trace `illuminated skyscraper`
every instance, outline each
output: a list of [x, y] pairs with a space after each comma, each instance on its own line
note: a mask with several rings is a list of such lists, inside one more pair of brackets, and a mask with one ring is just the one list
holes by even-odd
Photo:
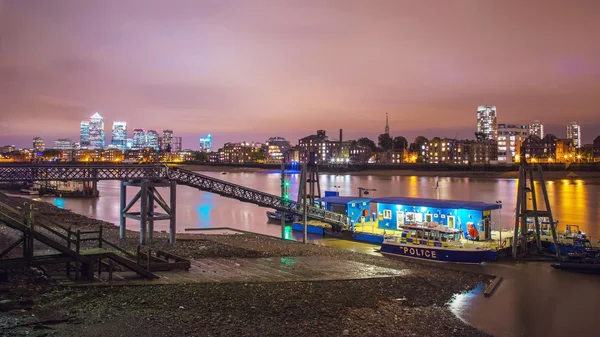
[[141, 149], [146, 147], [146, 130], [144, 129], [134, 129], [133, 132], [133, 141], [132, 148], [137, 149]]
[[576, 148], [581, 148], [581, 127], [574, 121], [567, 125], [566, 130], [567, 138], [572, 140]]
[[212, 138], [211, 134], [208, 134], [206, 138], [201, 138], [199, 139], [200, 147], [200, 151], [205, 152], [212, 152]]
[[90, 119], [89, 124], [89, 141], [90, 147], [95, 148], [104, 148], [105, 144], [104, 122], [103, 118], [100, 114], [96, 112]]
[[90, 145], [89, 142], [89, 121], [82, 121], [80, 125], [80, 147], [85, 148], [86, 148]]
[[542, 139], [544, 138], [544, 127], [542, 123], [538, 120], [536, 120], [532, 122], [534, 123], [529, 124], [529, 134], [531, 135], [535, 135]]
[[43, 152], [45, 149], [45, 144], [44, 140], [40, 137], [35, 137], [33, 140], [33, 150], [36, 152]]
[[124, 150], [126, 146], [127, 134], [127, 126], [126, 122], [122, 121], [113, 121], [111, 145], [115, 146], [121, 149], [122, 150]]
[[163, 130], [160, 147], [163, 151], [171, 152], [173, 148], [173, 131], [171, 130]]
[[158, 141], [158, 135], [157, 131], [153, 130], [148, 130], [146, 134], [146, 147], [150, 147], [156, 149], [154, 150], [159, 150]]
[[497, 141], [498, 137], [498, 126], [497, 121], [496, 106], [478, 106], [477, 111], [477, 132], [478, 132], [484, 135], [485, 139]]

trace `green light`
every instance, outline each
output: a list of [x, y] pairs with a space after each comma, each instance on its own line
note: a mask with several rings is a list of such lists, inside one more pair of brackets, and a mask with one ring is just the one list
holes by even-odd
[[292, 227], [290, 226], [285, 226], [284, 229], [284, 239], [287, 240], [292, 240]]
[[290, 181], [286, 180], [285, 180], [283, 184], [285, 188], [286, 187], [290, 187], [291, 186]]
[[289, 200], [290, 198], [290, 194], [287, 194], [287, 193], [283, 195], [283, 199], [285, 200]]

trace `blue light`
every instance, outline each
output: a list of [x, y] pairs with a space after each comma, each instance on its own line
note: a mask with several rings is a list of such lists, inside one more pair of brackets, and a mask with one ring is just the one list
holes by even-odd
[[55, 198], [53, 201], [54, 206], [55, 206], [61, 209], [64, 209], [65, 205], [65, 199], [61, 198]]

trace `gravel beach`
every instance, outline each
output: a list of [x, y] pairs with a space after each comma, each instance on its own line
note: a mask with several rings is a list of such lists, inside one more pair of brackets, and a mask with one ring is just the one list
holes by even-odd
[[[1, 309], [0, 328], [3, 336], [25, 336], [29, 334], [55, 336], [486, 336], [482, 332], [458, 320], [445, 306], [455, 294], [467, 291], [491, 279], [486, 276], [401, 261], [323, 246], [303, 244], [260, 235], [220, 235], [180, 234], [175, 246], [168, 245], [166, 234], [157, 232], [150, 247], [193, 259], [234, 257], [245, 258], [314, 256], [341, 261], [355, 261], [376, 266], [410, 270], [410, 276], [349, 280], [282, 282], [215, 283], [72, 288], [60, 285], [35, 268], [8, 272], [9, 282], [0, 282], [0, 300], [11, 301]], [[35, 202], [40, 219], [50, 219], [73, 229], [90, 230], [102, 225], [105, 238], [127, 250], [136, 251], [139, 233], [129, 232], [127, 239], [119, 240], [117, 227], [112, 224], [84, 217], [45, 203]], [[0, 248], [6, 246], [14, 234], [2, 226], [0, 230]], [[26, 200], [0, 195], [1, 202], [17, 205]]]

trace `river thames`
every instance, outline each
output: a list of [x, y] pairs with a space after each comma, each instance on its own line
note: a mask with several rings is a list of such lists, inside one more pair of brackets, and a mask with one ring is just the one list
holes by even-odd
[[[593, 275], [579, 275], [553, 270], [548, 263], [484, 263], [483, 265], [463, 267], [472, 271], [502, 276], [504, 280], [490, 299], [483, 297], [483, 285], [469, 293], [459, 295], [449, 303], [450, 310], [461, 319], [494, 336], [562, 336], [571, 334], [584, 336], [597, 329], [594, 307], [600, 300], [600, 278]], [[503, 209], [492, 213], [495, 229], [513, 227], [517, 184], [516, 179], [439, 178], [439, 185], [436, 177], [396, 176], [363, 176], [324, 174], [320, 176], [321, 190], [339, 191], [341, 195], [358, 195], [358, 187], [376, 189], [368, 197], [400, 196], [481, 201], [491, 203], [502, 201]], [[187, 228], [230, 227], [279, 237], [281, 230], [277, 224], [268, 224], [265, 213], [267, 209], [208, 193], [184, 186], [178, 186], [177, 213], [178, 231], [182, 232]], [[547, 188], [552, 209], [561, 230], [567, 224], [579, 225], [594, 240], [600, 238], [599, 217], [600, 185], [587, 183], [583, 180], [547, 180]], [[119, 225], [119, 183], [115, 181], [102, 181], [97, 184], [101, 197], [97, 199], [68, 199], [48, 197], [42, 199], [59, 207]], [[280, 194], [280, 176], [279, 172], [238, 173], [200, 172], [206, 175], [273, 194]], [[374, 254], [373, 245], [334, 239], [326, 239], [310, 236], [309, 241]], [[299, 175], [292, 175], [290, 179], [292, 187], [292, 198], [296, 199]], [[156, 221], [155, 230], [168, 230], [168, 221]], [[127, 226], [129, 230], [139, 230], [139, 223], [129, 219]], [[128, 188], [128, 198], [132, 198], [135, 192], [134, 188]], [[537, 185], [538, 194], [541, 198], [541, 190]]]
[[[358, 195], [358, 187], [376, 189], [368, 197], [400, 196], [477, 201], [492, 203], [500, 200], [503, 204], [502, 210], [492, 212], [494, 229], [506, 229], [514, 227], [514, 212], [516, 199], [517, 179], [440, 178], [436, 191], [436, 177], [396, 176], [362, 176], [327, 174], [321, 174], [320, 179], [321, 190], [339, 191], [340, 195]], [[177, 221], [178, 231], [182, 232], [187, 228], [230, 227], [275, 236], [280, 235], [281, 231], [277, 224], [268, 224], [265, 213], [268, 209], [179, 185], [177, 193]], [[577, 225], [591, 237], [600, 239], [600, 207], [600, 185], [588, 184], [583, 180], [565, 180], [554, 180], [546, 183], [554, 218], [559, 220], [559, 228], [563, 229], [566, 224]], [[73, 199], [44, 197], [43, 200], [84, 215], [110, 222], [119, 225], [119, 183], [115, 181], [102, 181], [98, 183], [100, 199]], [[206, 175], [269, 193], [279, 195], [280, 191], [280, 172], [224, 173], [216, 172], [200, 172]], [[296, 199], [299, 179], [299, 175], [290, 175], [292, 199]], [[156, 221], [155, 230], [168, 230], [168, 221]], [[129, 219], [126, 226], [131, 230], [139, 230], [139, 223]], [[128, 198], [133, 198], [136, 188], [128, 187]], [[541, 201], [542, 193], [537, 185], [538, 197]], [[168, 191], [164, 190], [164, 196], [168, 198]]]

